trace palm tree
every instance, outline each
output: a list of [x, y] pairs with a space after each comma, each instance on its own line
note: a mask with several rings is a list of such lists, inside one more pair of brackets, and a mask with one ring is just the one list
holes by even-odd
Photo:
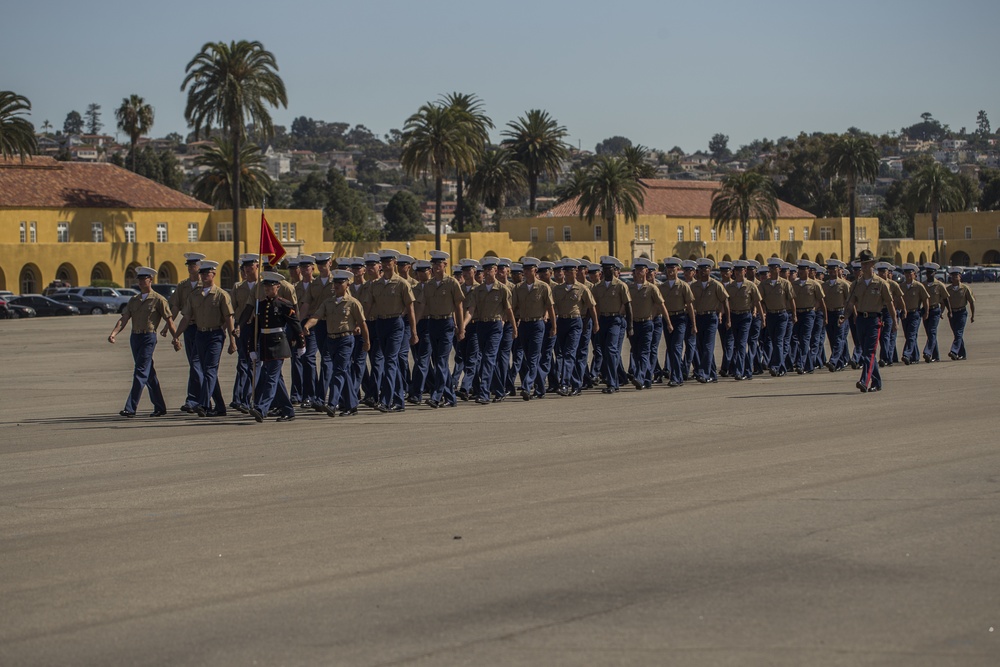
[[402, 167], [413, 177], [431, 175], [435, 182], [435, 241], [437, 250], [441, 248], [441, 205], [443, 197], [443, 181], [445, 174], [453, 170], [468, 173], [474, 170], [477, 151], [476, 146], [468, 142], [469, 137], [475, 136], [475, 122], [472, 114], [456, 107], [428, 102], [406, 120], [403, 130], [403, 149], [401, 155]]
[[648, 149], [641, 145], [627, 146], [622, 152], [622, 156], [632, 169], [638, 179], [656, 178], [656, 168], [647, 162]]
[[715, 228], [734, 228], [738, 225], [742, 241], [741, 259], [747, 259], [747, 243], [750, 219], [756, 219], [760, 228], [767, 229], [772, 227], [777, 218], [779, 206], [774, 190], [773, 181], [767, 176], [757, 171], [746, 171], [723, 176], [721, 188], [713, 194], [710, 212]]
[[538, 180], [542, 173], [554, 179], [559, 173], [562, 161], [568, 157], [568, 149], [563, 140], [567, 135], [566, 127], [561, 126], [544, 110], [532, 109], [528, 111], [525, 117], [519, 117], [517, 121], [508, 122], [507, 127], [501, 134], [506, 137], [502, 143], [511, 149], [516, 159], [525, 167], [529, 189], [529, 211], [536, 211], [536, 199]]
[[49, 120], [45, 119], [43, 122], [41, 127], [44, 135], [49, 136], [52, 126]]
[[874, 146], [868, 137], [846, 134], [836, 140], [830, 148], [824, 170], [825, 175], [829, 177], [839, 177], [846, 180], [848, 189], [850, 228], [850, 255], [852, 262], [856, 255], [856, 191], [858, 182], [871, 182], [878, 176], [879, 156]]
[[[485, 152], [486, 146], [489, 140], [488, 130], [495, 128], [493, 121], [482, 111], [482, 101], [475, 95], [454, 92], [442, 98], [441, 103], [448, 107], [452, 107], [470, 114], [473, 122], [469, 128], [472, 134], [468, 137], [467, 141], [474, 146], [477, 152], [476, 159], [477, 163]], [[454, 220], [458, 232], [464, 231], [465, 217], [464, 190], [464, 181], [467, 175], [461, 169], [456, 169], [456, 210]]]
[[596, 217], [605, 222], [608, 233], [608, 255], [617, 257], [617, 248], [615, 234], [615, 221], [618, 214], [623, 215], [626, 223], [636, 221], [640, 210], [644, 204], [645, 185], [636, 178], [632, 167], [623, 157], [600, 156], [579, 180], [577, 188], [579, 193], [576, 205], [580, 219], [586, 218], [591, 225]]
[[[198, 167], [207, 167], [207, 170], [197, 176], [193, 184], [193, 192], [194, 196], [220, 210], [232, 208], [233, 187], [231, 182], [232, 174], [233, 151], [227, 139], [213, 138], [212, 145], [202, 147], [202, 154], [195, 158], [194, 165]], [[250, 206], [262, 205], [272, 186], [272, 182], [266, 171], [264, 156], [256, 144], [244, 143], [240, 149], [240, 190], [243, 200]]]
[[203, 130], [210, 132], [213, 126], [221, 127], [228, 138], [233, 157], [231, 183], [232, 188], [233, 260], [236, 266], [241, 249], [239, 216], [241, 206], [240, 183], [242, 143], [246, 139], [248, 122], [260, 137], [269, 139], [273, 134], [273, 125], [268, 107], [287, 106], [287, 94], [273, 54], [265, 49], [259, 41], [207, 42], [185, 68], [186, 74], [181, 86], [183, 92], [190, 84], [185, 111], [185, 118], [193, 129], [197, 138]]
[[918, 207], [931, 213], [935, 250], [935, 257], [934, 261], [942, 263], [948, 262], [946, 258], [940, 258], [939, 249], [938, 216], [941, 211], [962, 210], [966, 203], [956, 176], [940, 163], [935, 161], [922, 166], [913, 177], [908, 188], [910, 193]]
[[21, 116], [31, 109], [31, 103], [26, 98], [11, 91], [0, 91], [0, 157], [6, 158], [18, 155], [23, 164], [26, 157], [37, 151], [37, 140], [32, 123]]
[[494, 210], [493, 222], [498, 225], [502, 218], [503, 209], [508, 198], [518, 196], [525, 189], [527, 184], [523, 165], [515, 160], [508, 149], [498, 148], [485, 154], [482, 160], [471, 177], [469, 185], [469, 197], [480, 201], [486, 206]]
[[154, 122], [154, 109], [140, 96], [134, 93], [130, 97], [124, 98], [121, 104], [115, 111], [117, 122], [117, 127], [130, 136], [132, 159], [132, 171], [136, 172], [137, 146], [137, 140], [143, 135], [148, 133]]

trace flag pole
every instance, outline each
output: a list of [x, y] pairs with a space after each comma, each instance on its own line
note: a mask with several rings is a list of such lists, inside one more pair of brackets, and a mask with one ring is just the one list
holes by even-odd
[[263, 227], [265, 216], [266, 198], [262, 201], [261, 220], [259, 231], [258, 256], [258, 279], [255, 285], [254, 292], [254, 336], [253, 340], [254, 344], [257, 348], [257, 361], [253, 363], [251, 382], [251, 401], [254, 400], [257, 378], [257, 363], [262, 361], [259, 338], [260, 322], [260, 297], [263, 278], [263, 263], [262, 259], [263, 251]]

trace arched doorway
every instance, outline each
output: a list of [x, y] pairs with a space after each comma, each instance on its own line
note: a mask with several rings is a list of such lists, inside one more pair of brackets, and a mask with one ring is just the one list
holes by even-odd
[[483, 256], [486, 257], [498, 257], [498, 255], [493, 251], [491, 250], [486, 252]]
[[958, 251], [953, 253], [950, 260], [950, 266], [970, 266], [970, 258], [968, 254], [963, 251]]
[[893, 260], [894, 265], [898, 266], [902, 264], [903, 263], [902, 259], [902, 255], [898, 252], [897, 251], [894, 255], [894, 262]]
[[755, 260], [762, 265], [765, 263], [765, 259], [762, 255], [758, 253], [755, 257]]
[[732, 257], [728, 254], [724, 254], [723, 259], [723, 261], [732, 261], [731, 258]]
[[927, 256], [925, 252], [921, 252], [920, 257], [920, 264], [922, 265], [926, 263], [927, 261]]
[[90, 284], [93, 285], [100, 281], [104, 281], [111, 282], [111, 272], [109, 267], [105, 263], [101, 262], [93, 266], [90, 277]]
[[33, 264], [27, 264], [21, 270], [18, 282], [21, 294], [33, 294], [39, 292], [39, 288], [42, 283], [41, 274], [37, 266]]
[[996, 250], [991, 250], [984, 253], [982, 264], [991, 265], [1000, 264], [1000, 251]]
[[807, 253], [803, 253], [800, 259], [808, 261], [811, 259]]
[[6, 290], [7, 288], [5, 275], [1, 267], [0, 270], [0, 289]]
[[914, 263], [915, 261], [915, 257], [913, 252], [909, 252], [907, 256], [907, 263]]
[[822, 254], [821, 253], [817, 253], [815, 260], [817, 264], [820, 264], [821, 266], [825, 266], [825, 262]]
[[714, 263], [715, 259], [715, 258], [713, 254], [708, 254], [706, 258], [712, 260]]
[[839, 259], [839, 258], [836, 253], [831, 253], [830, 258], [835, 260]]
[[691, 260], [697, 260], [698, 258], [698, 256], [697, 255], [692, 253], [689, 257], [688, 259]]
[[786, 261], [790, 263], [794, 263], [797, 261], [795, 256], [794, 255], [794, 254], [789, 253], [786, 257], [784, 261]]
[[580, 259], [589, 263], [591, 262], [590, 258], [586, 255], [583, 255]]
[[230, 260], [223, 264], [219, 273], [219, 286], [223, 289], [230, 290], [234, 285], [234, 273], [233, 264]]
[[137, 262], [132, 262], [126, 269], [124, 279], [124, 287], [132, 287], [137, 282], [136, 269], [142, 266]]
[[55, 280], [63, 281], [75, 286], [79, 286], [77, 272], [74, 266], [68, 263], [63, 263], [57, 268]]
[[645, 259], [649, 259], [649, 256], [647, 252], [642, 252], [640, 255], [640, 257]]
[[172, 284], [177, 283], [177, 274], [176, 269], [171, 262], [163, 262], [160, 266], [158, 270], [157, 283]]

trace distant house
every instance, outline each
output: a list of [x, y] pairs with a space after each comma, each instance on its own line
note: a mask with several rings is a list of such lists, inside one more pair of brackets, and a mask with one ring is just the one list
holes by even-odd
[[274, 150], [273, 146], [269, 145], [264, 152], [265, 166], [265, 170], [271, 178], [277, 180], [282, 174], [291, 172], [291, 156], [285, 153], [278, 152]]

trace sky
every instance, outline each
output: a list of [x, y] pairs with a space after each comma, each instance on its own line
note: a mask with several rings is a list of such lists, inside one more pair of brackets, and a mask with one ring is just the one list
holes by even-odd
[[402, 125], [424, 103], [452, 92], [475, 93], [498, 128], [491, 135], [499, 142], [501, 129], [531, 108], [545, 109], [567, 130], [569, 143], [591, 150], [602, 140], [617, 134], [654, 149], [705, 150], [714, 133], [728, 134], [731, 150], [756, 139], [796, 135], [800, 132], [842, 132], [852, 125], [877, 134], [917, 123], [925, 111], [954, 129], [975, 129], [978, 110], [986, 110], [996, 130], [1000, 124], [999, 41], [1000, 4], [994, 0], [885, 0], [795, 1], [551, 0], [298, 1], [217, 0], [153, 2], [36, 0], [6, 6], [4, 39], [0, 40], [0, 87], [27, 97], [32, 104], [30, 119], [39, 130], [45, 120], [60, 130], [68, 112], [100, 103], [106, 133], [115, 134], [114, 109], [135, 92], [156, 109], [152, 137], [189, 131], [183, 115], [186, 95], [180, 88], [187, 65], [207, 41], [258, 40], [274, 55], [287, 88], [289, 107], [273, 110], [274, 123], [288, 127], [296, 116], [364, 125], [380, 136]]

